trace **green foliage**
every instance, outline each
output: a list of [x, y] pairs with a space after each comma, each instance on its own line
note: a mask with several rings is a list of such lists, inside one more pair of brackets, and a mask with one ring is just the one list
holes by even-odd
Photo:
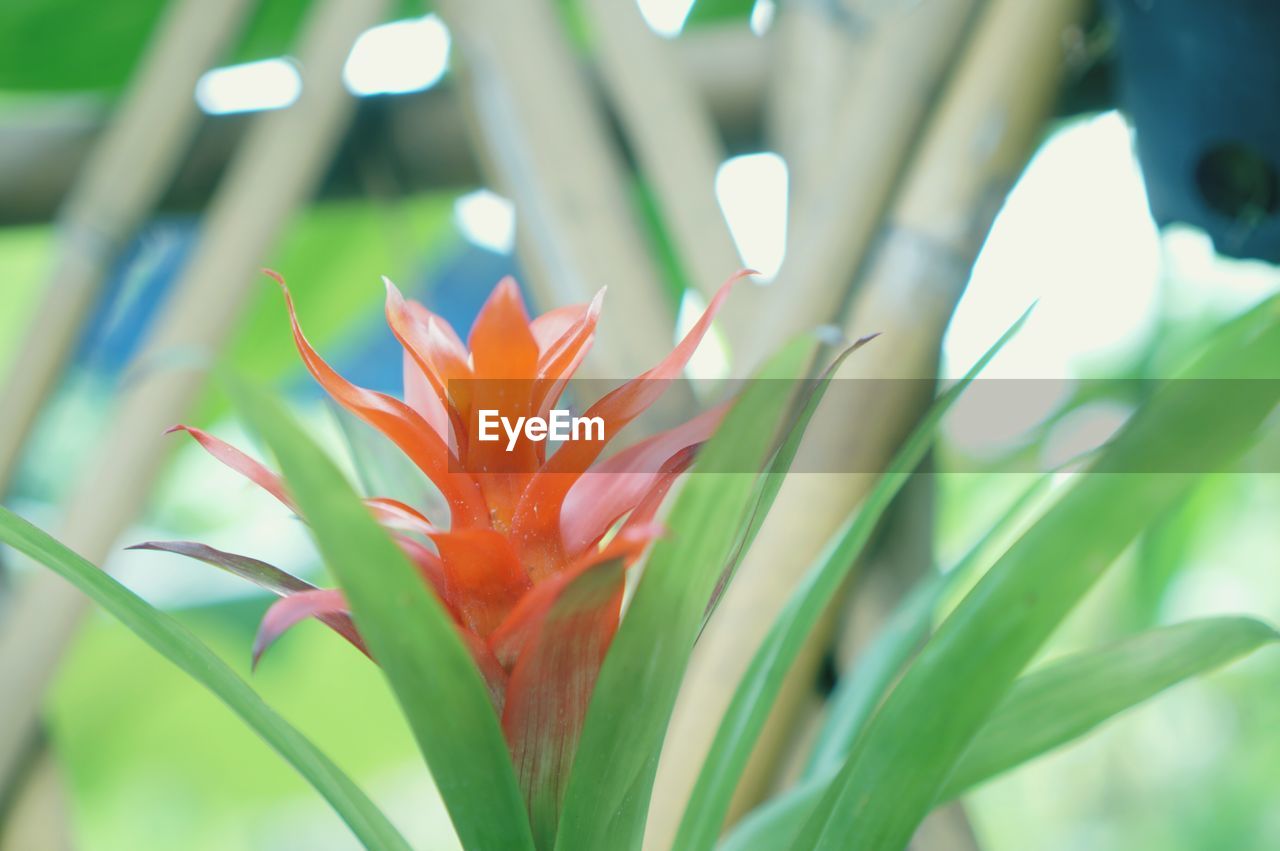
[[807, 572], [762, 643], [737, 688], [704, 763], [681, 824], [675, 845], [683, 849], [705, 849], [713, 846], [738, 781], [791, 666], [838, 589], [853, 568], [885, 511], [925, 456], [944, 413], [997, 352], [1010, 340], [1028, 317], [1025, 313], [954, 387], [936, 403], [867, 496], [862, 505], [830, 541], [815, 564]]
[[[1228, 663], [1280, 638], [1273, 628], [1249, 618], [1213, 618], [1153, 630], [1102, 649], [1070, 656], [1021, 677], [965, 753], [937, 800], [946, 802], [981, 782], [1089, 733], [1098, 725], [1182, 681]], [[839, 765], [828, 761], [820, 763], [799, 785], [752, 812], [719, 847], [719, 851], [789, 847], [831, 787]]]
[[1184, 680], [1209, 671], [1280, 639], [1275, 629], [1256, 620], [1240, 617], [1224, 617], [1191, 621], [1149, 631], [1101, 649], [1065, 657], [1021, 677], [967, 749], [938, 797], [943, 802], [998, 774], [1083, 735], [1111, 717]]
[[[827, 849], [888, 849], [902, 847], [937, 797], [962, 754], [1038, 648], [1133, 538], [1180, 499], [1197, 478], [1194, 474], [1125, 472], [1135, 470], [1172, 470], [1193, 453], [1206, 468], [1224, 469], [1255, 438], [1255, 432], [1280, 398], [1280, 381], [1190, 380], [1166, 385], [1141, 409], [1091, 469], [1034, 527], [1018, 540], [948, 618], [918, 656], [860, 736], [843, 768], [796, 841], [797, 847]], [[1270, 301], [1224, 328], [1184, 377], [1192, 379], [1267, 378], [1280, 358], [1280, 301]]]
[[119, 620], [153, 648], [215, 694], [299, 771], [330, 803], [367, 847], [410, 851], [407, 842], [347, 776], [301, 734], [264, 703], [261, 698], [212, 651], [173, 618], [158, 611], [102, 571], [22, 519], [0, 507], [0, 539], [65, 578]]
[[336, 466], [272, 396], [248, 387], [236, 393], [246, 416], [276, 456], [304, 519], [308, 522], [324, 560], [340, 583], [362, 636], [383, 669], [424, 754], [462, 843], [469, 849], [519, 849], [533, 846], [523, 803], [499, 724], [480, 674], [441, 602], [425, 587], [419, 574], [370, 514]]
[[589, 709], [570, 779], [556, 849], [639, 848], [659, 752], [678, 690], [710, 600], [750, 507], [757, 476], [721, 470], [763, 470], [775, 446], [775, 439], [787, 414], [794, 382], [812, 358], [812, 343], [800, 339], [772, 358], [749, 385], [703, 453], [676, 501], [668, 520], [669, 533], [654, 545], [643, 575], [602, 668]]

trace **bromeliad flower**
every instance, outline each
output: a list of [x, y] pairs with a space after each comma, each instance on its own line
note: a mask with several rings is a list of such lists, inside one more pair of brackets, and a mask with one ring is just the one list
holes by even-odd
[[[336, 401], [393, 441], [441, 492], [450, 510], [447, 526], [415, 507], [389, 498], [368, 498], [369, 511], [387, 528], [449, 612], [485, 680], [508, 743], [536, 835], [553, 835], [566, 780], [593, 686], [619, 620], [626, 571], [659, 530], [653, 520], [667, 492], [720, 421], [722, 406], [602, 459], [608, 441], [651, 406], [686, 365], [735, 282], [750, 272], [740, 272], [724, 284], [693, 328], [661, 363], [602, 397], [582, 417], [603, 427], [548, 453], [545, 441], [530, 438], [528, 431], [501, 440], [481, 439], [481, 413], [498, 411], [508, 420], [547, 418], [593, 342], [604, 291], [589, 304], [557, 309], [530, 320], [514, 280], [507, 278], [497, 286], [478, 315], [466, 346], [445, 320], [404, 296], [387, 280], [386, 318], [404, 350], [404, 400], [348, 383], [316, 353], [301, 330], [289, 290], [280, 277], [296, 345], [309, 372]], [[340, 590], [317, 588], [267, 563], [190, 542], [150, 542], [138, 548], [176, 552], [224, 568], [281, 596], [261, 622], [254, 650], [254, 662], [285, 630], [307, 618], [317, 618], [367, 654]], [[222, 463], [248, 478], [296, 513], [294, 502], [280, 477], [234, 447], [197, 428], [177, 425]]]

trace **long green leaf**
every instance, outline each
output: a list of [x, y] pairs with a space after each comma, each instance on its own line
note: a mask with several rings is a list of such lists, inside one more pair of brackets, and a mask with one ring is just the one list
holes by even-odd
[[802, 780], [784, 794], [771, 799], [748, 813], [716, 847], [717, 851], [755, 851], [759, 849], [787, 849], [813, 812], [837, 775], [837, 770], [827, 767], [811, 777]]
[[[1073, 656], [1021, 677], [960, 762], [938, 799], [946, 802], [985, 780], [1083, 736], [1106, 720], [1180, 682], [1232, 661], [1280, 638], [1269, 625], [1247, 618], [1215, 618], [1154, 630], [1107, 648]], [[785, 794], [750, 812], [718, 847], [716, 851], [752, 851], [756, 848], [787, 848], [837, 776], [832, 764], [825, 764]]]
[[997, 775], [1088, 733], [1106, 720], [1187, 679], [1215, 669], [1280, 638], [1275, 628], [1246, 617], [1220, 617], [1191, 621], [1146, 632], [1101, 649], [1070, 655], [1021, 677], [969, 747], [938, 797], [946, 801]]
[[567, 851], [639, 847], [659, 752], [680, 683], [712, 593], [750, 507], [758, 474], [738, 471], [762, 470], [774, 448], [776, 435], [789, 410], [796, 379], [811, 359], [812, 342], [798, 339], [773, 358], [747, 387], [699, 458], [695, 470], [682, 489], [668, 518], [668, 534], [657, 542], [604, 663], [589, 708], [568, 786], [556, 848]]
[[234, 391], [243, 412], [274, 454], [322, 555], [344, 591], [359, 631], [383, 670], [404, 711], [464, 846], [478, 851], [532, 848], [533, 844], [525, 809], [498, 721], [475, 663], [443, 608], [401, 552], [371, 516], [341, 472], [276, 399], [258, 389], [240, 386]]
[[920, 583], [902, 599], [871, 643], [856, 661], [848, 675], [842, 677], [828, 702], [827, 719], [817, 739], [805, 776], [809, 777], [842, 764], [858, 734], [912, 655], [928, 635], [941, 602], [974, 576], [976, 569], [986, 562], [994, 542], [1002, 540], [1025, 514], [1028, 507], [1043, 494], [1052, 477], [1046, 474], [1027, 487], [983, 534], [953, 568], [945, 573], [936, 573]]
[[[1280, 638], [1271, 626], [1246, 618], [1215, 618], [1154, 630], [1105, 649], [1074, 655], [1020, 678], [961, 760], [938, 800], [945, 801], [990, 778], [1082, 736], [1111, 717], [1184, 680], [1216, 668]], [[717, 848], [721, 851], [788, 848], [835, 778], [837, 768], [826, 761], [796, 787], [751, 812]]]
[[23, 519], [0, 507], [0, 540], [56, 572], [105, 609], [150, 646], [219, 698], [287, 761], [329, 802], [367, 849], [409, 851], [411, 847], [359, 788], [304, 736], [270, 708], [259, 695], [206, 645], [170, 616], [159, 611], [105, 573]]
[[1051, 476], [1044, 475], [1022, 492], [1003, 514], [947, 573], [936, 573], [921, 581], [903, 598], [849, 672], [842, 677], [828, 702], [827, 719], [819, 734], [805, 772], [795, 786], [751, 811], [717, 847], [721, 851], [746, 851], [753, 848], [787, 848], [822, 797], [848, 753], [854, 740], [893, 682], [932, 628], [934, 616], [941, 602], [983, 565], [993, 542], [1001, 540], [1042, 493]]
[[1006, 552], [928, 642], [860, 736], [846, 764], [792, 847], [830, 851], [902, 849], [937, 797], [961, 755], [1039, 647], [1138, 532], [1171, 507], [1199, 477], [1193, 472], [1131, 472], [1180, 470], [1185, 459], [1194, 457], [1200, 469], [1225, 469], [1248, 446], [1280, 398], [1280, 382], [1273, 379], [1280, 360], [1280, 300], [1270, 300], [1216, 338], [1182, 380], [1166, 384], [1137, 413], [1098, 460], [1051, 509]]
[[838, 370], [851, 355], [879, 335], [870, 335], [859, 339], [839, 352], [822, 374], [815, 379], [799, 401], [794, 419], [787, 425], [782, 439], [768, 466], [767, 472], [758, 479], [747, 519], [731, 552], [729, 560], [724, 569], [706, 618], [709, 618], [722, 593], [735, 573], [762, 527], [799, 451], [805, 433], [827, 392]]
[[688, 803], [674, 845], [683, 850], [713, 848], [725, 818], [732, 795], [785, 678], [808, 635], [855, 564], [885, 511], [925, 456], [943, 415], [995, 354], [1019, 330], [1029, 314], [1024, 314], [984, 355], [965, 377], [937, 400], [852, 517], [834, 535], [787, 602], [744, 674], [724, 715]]

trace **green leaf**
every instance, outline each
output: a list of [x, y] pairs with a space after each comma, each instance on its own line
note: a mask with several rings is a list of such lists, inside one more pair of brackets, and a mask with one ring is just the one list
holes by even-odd
[[929, 634], [939, 607], [954, 591], [972, 578], [979, 567], [984, 566], [994, 543], [1002, 540], [1025, 514], [1029, 506], [1041, 496], [1051, 481], [1051, 475], [1043, 475], [1023, 491], [950, 571], [937, 573], [918, 583], [898, 604], [876, 636], [852, 666], [848, 674], [842, 676], [828, 702], [827, 719], [817, 739], [804, 777], [810, 777], [832, 770], [842, 764], [858, 734], [911, 657]]
[[748, 512], [758, 475], [742, 471], [763, 469], [775, 447], [778, 430], [788, 414], [796, 379], [811, 360], [813, 344], [803, 338], [787, 346], [749, 383], [704, 451], [680, 492], [667, 521], [668, 534], [656, 543], [607, 656], [592, 698], [569, 781], [556, 847], [564, 851], [637, 848], [640, 844], [658, 756], [680, 684], [709, 601]]
[[834, 536], [789, 599], [745, 672], [723, 717], [685, 811], [674, 846], [683, 849], [704, 849], [713, 847], [722, 827], [733, 792], [787, 674], [807, 637], [850, 572], [885, 511], [932, 444], [940, 419], [973, 379], [1024, 323], [1029, 313], [1022, 316], [975, 365], [964, 378], [937, 400], [858, 509]]
[[408, 720], [464, 846], [473, 849], [531, 849], [533, 844], [523, 803], [497, 717], [478, 669], [448, 615], [398, 548], [374, 520], [331, 459], [300, 427], [279, 401], [259, 389], [238, 386], [234, 395], [246, 417], [272, 450], [327, 565], [339, 581], [359, 631], [384, 672]]
[[1194, 472], [1172, 472], [1192, 457], [1200, 468], [1224, 470], [1254, 438], [1280, 397], [1274, 370], [1280, 362], [1280, 300], [1273, 299], [1228, 325], [1181, 380], [1166, 384], [1141, 408], [1086, 474], [1029, 530], [1001, 558], [939, 628], [863, 731], [838, 777], [795, 842], [797, 848], [849, 851], [901, 849], [933, 804], [960, 757], [1040, 646], [1137, 534], [1174, 505], [1200, 477]]
[[1075, 654], [1048, 664], [1021, 677], [969, 747], [938, 797], [946, 801], [1001, 773], [1082, 736], [1110, 718], [1187, 679], [1212, 670], [1279, 639], [1280, 635], [1269, 625], [1246, 617], [1217, 617], [1151, 630], [1101, 649]]
[[[983, 781], [1085, 735], [1101, 723], [1180, 682], [1226, 664], [1280, 638], [1271, 627], [1250, 618], [1211, 618], [1153, 630], [1103, 649], [1070, 656], [1020, 678], [956, 767], [937, 801], [952, 800]], [[836, 765], [826, 762], [785, 794], [750, 812], [718, 847], [718, 851], [749, 851], [753, 848], [787, 848], [836, 778]]]
[[827, 768], [811, 778], [803, 780], [784, 794], [769, 800], [751, 811], [738, 823], [727, 837], [715, 846], [718, 851], [755, 851], [759, 849], [785, 849], [789, 847], [828, 789], [836, 774], [835, 769]]
[[725, 567], [706, 617], [709, 618], [721, 595], [749, 550], [764, 523], [791, 468], [805, 434], [836, 373], [847, 358], [878, 335], [871, 335], [859, 339], [839, 352], [827, 367], [803, 393], [794, 418], [785, 428], [782, 439], [768, 466], [766, 473], [758, 479], [745, 523]]
[[56, 572], [105, 609], [150, 646], [197, 681], [225, 703], [323, 795], [367, 848], [409, 851], [411, 847], [359, 788], [304, 736], [271, 709], [225, 662], [177, 621], [153, 607], [105, 573], [23, 519], [0, 507], [0, 540]]
[[[1021, 678], [965, 755], [938, 800], [951, 799], [980, 782], [1088, 733], [1098, 724], [1181, 681], [1220, 666], [1280, 638], [1271, 627], [1248, 618], [1216, 618], [1155, 630], [1104, 649], [1069, 657]], [[785, 794], [752, 811], [718, 847], [718, 851], [750, 851], [763, 848], [788, 848], [835, 778], [837, 767], [825, 761], [813, 774]]]

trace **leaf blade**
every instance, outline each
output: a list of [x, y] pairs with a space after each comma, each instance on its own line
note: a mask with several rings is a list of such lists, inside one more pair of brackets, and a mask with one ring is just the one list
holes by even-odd
[[591, 703], [571, 773], [556, 848], [561, 849], [638, 848], [662, 738], [709, 599], [747, 513], [755, 488], [756, 474], [719, 471], [763, 469], [772, 451], [776, 428], [786, 416], [792, 381], [810, 361], [811, 342], [799, 339], [770, 360], [729, 412], [719, 432], [705, 445], [697, 464], [704, 471], [688, 479], [669, 517], [669, 534], [655, 544], [636, 592], [604, 662]]
[[794, 659], [800, 654], [807, 636], [854, 566], [884, 512], [925, 456], [943, 415], [984, 367], [1027, 321], [1028, 311], [1003, 334], [966, 375], [935, 402], [851, 518], [833, 535], [814, 564], [810, 567], [770, 629], [738, 685], [718, 729], [685, 810], [674, 845], [682, 849], [708, 849], [714, 847], [738, 781]]
[[1065, 657], [1020, 677], [964, 754], [939, 796], [940, 801], [949, 800], [999, 774], [1084, 735], [1112, 717], [1193, 676], [1205, 673], [1280, 639], [1280, 635], [1269, 625], [1247, 617], [1221, 617], [1196, 620], [1144, 632], [1109, 646]]
[[177, 621], [154, 608], [124, 586], [29, 523], [0, 506], [0, 540], [36, 560], [69, 581], [127, 627], [133, 633], [223, 701], [234, 712], [287, 761], [328, 801], [367, 848], [411, 851], [409, 844], [355, 784], [305, 737], [271, 709], [254, 690], [217, 655]]
[[[1183, 376], [1186, 380], [1169, 383], [1157, 392], [1070, 490], [1010, 548], [946, 620], [917, 657], [862, 734], [836, 780], [792, 847], [829, 851], [878, 851], [903, 847], [936, 798], [957, 760], [1038, 648], [1139, 531], [1175, 503], [1198, 478], [1197, 473], [1136, 473], [1132, 470], [1178, 470], [1183, 459], [1194, 455], [1204, 469], [1224, 469], [1252, 440], [1280, 397], [1280, 387], [1272, 372], [1280, 359], [1280, 299], [1271, 299], [1227, 327]], [[913, 746], [925, 739], [928, 749]]]
[[[407, 559], [370, 514], [340, 471], [275, 398], [257, 389], [239, 384], [233, 393], [246, 417], [273, 451], [323, 557], [344, 591], [359, 631], [392, 686], [430, 768], [460, 838], [466, 847], [480, 849], [533, 848], [529, 825], [501, 729], [479, 670], [439, 601], [428, 591]], [[441, 718], [440, 707], [448, 707], [447, 725]], [[489, 790], [483, 797], [474, 792], [481, 788]]]

